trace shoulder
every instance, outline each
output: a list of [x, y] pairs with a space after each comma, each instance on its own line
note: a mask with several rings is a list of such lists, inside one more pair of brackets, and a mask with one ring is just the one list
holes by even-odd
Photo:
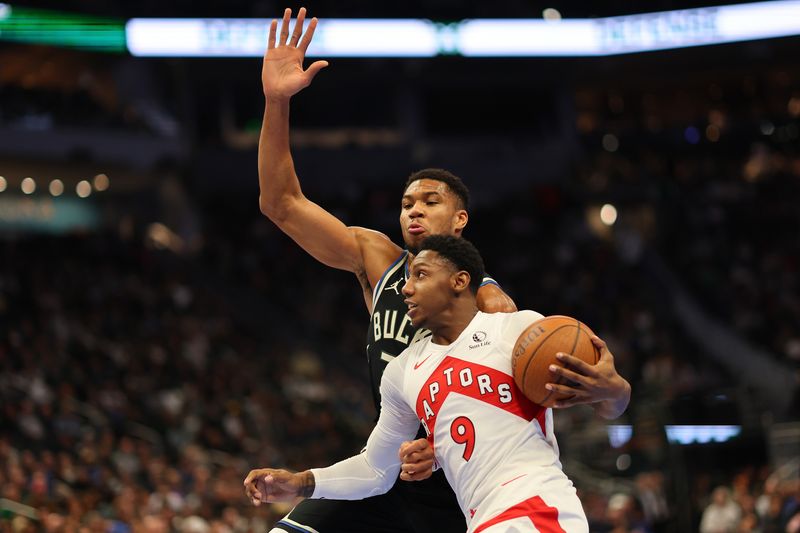
[[398, 253], [402, 249], [388, 238], [389, 237], [381, 232], [367, 228], [356, 226], [349, 226], [348, 228], [354, 235], [359, 245], [369, 247], [374, 247], [379, 250], [383, 248], [394, 250]]
[[410, 360], [413, 358], [413, 353], [421, 343], [417, 343], [406, 348], [396, 357], [391, 360], [387, 365], [383, 373], [382, 381], [386, 381], [401, 390], [403, 387], [404, 377]]
[[490, 315], [501, 324], [503, 335], [515, 340], [529, 325], [545, 317], [542, 314], [531, 310], [523, 310], [507, 313], [497, 313]]
[[493, 281], [482, 284], [477, 293], [477, 305], [480, 310], [487, 313], [496, 313], [500, 312], [507, 313], [517, 311], [517, 308], [513, 300]]

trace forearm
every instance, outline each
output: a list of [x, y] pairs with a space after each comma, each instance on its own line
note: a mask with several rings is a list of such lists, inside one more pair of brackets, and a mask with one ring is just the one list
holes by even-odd
[[259, 202], [262, 212], [271, 218], [281, 216], [281, 210], [286, 204], [286, 200], [301, 194], [300, 185], [294, 167], [290, 149], [289, 119], [290, 99], [286, 98], [275, 99], [267, 98], [262, 126], [259, 140], [258, 165], [260, 192]]
[[397, 480], [401, 466], [398, 451], [403, 443], [414, 436], [419, 426], [419, 422], [414, 411], [404, 400], [401, 392], [403, 379], [402, 364], [399, 357], [388, 364], [381, 381], [381, 409], [378, 421], [369, 438], [364, 452], [327, 468], [312, 470], [316, 481], [316, 488], [313, 498], [324, 497], [334, 499], [359, 499], [387, 492]]
[[384, 468], [377, 468], [368, 462], [366, 453], [346, 459], [327, 468], [313, 469], [309, 472], [313, 473], [314, 485], [311, 497], [346, 500], [355, 500], [385, 493], [392, 487], [398, 475], [400, 467], [398, 462], [394, 462]]

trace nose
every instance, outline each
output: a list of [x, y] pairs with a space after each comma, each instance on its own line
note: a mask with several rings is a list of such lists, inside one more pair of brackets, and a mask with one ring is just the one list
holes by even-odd
[[414, 202], [414, 203], [407, 213], [410, 218], [416, 218], [422, 216], [424, 213], [422, 207], [422, 202]]
[[402, 288], [401, 291], [403, 295], [407, 297], [412, 295], [414, 291], [413, 292], [413, 287], [412, 278], [409, 278], [405, 283]]

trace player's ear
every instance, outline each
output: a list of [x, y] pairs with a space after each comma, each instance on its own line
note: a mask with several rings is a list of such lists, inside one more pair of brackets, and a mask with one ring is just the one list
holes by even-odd
[[451, 279], [452, 287], [455, 292], [460, 293], [464, 291], [469, 289], [471, 278], [468, 272], [463, 270], [457, 272], [452, 275]]
[[456, 235], [461, 235], [468, 221], [468, 215], [467, 211], [463, 209], [459, 209], [454, 213], [453, 220], [454, 230]]

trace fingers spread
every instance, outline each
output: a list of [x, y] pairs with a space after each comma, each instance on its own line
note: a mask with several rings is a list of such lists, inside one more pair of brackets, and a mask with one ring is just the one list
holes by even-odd
[[269, 49], [275, 48], [275, 43], [277, 27], [277, 19], [273, 19], [270, 24], [269, 31], [267, 47]]
[[318, 21], [316, 17], [312, 18], [306, 31], [299, 43], [298, 48], [305, 53], [313, 37]]
[[306, 8], [301, 8], [298, 13], [297, 18], [295, 25], [294, 30], [288, 44], [292, 46], [296, 46], [301, 36], [306, 12]]
[[280, 34], [280, 39], [278, 43], [279, 46], [286, 44], [288, 38], [289, 32], [289, 28], [291, 16], [291, 8], [286, 8], [284, 12]]

